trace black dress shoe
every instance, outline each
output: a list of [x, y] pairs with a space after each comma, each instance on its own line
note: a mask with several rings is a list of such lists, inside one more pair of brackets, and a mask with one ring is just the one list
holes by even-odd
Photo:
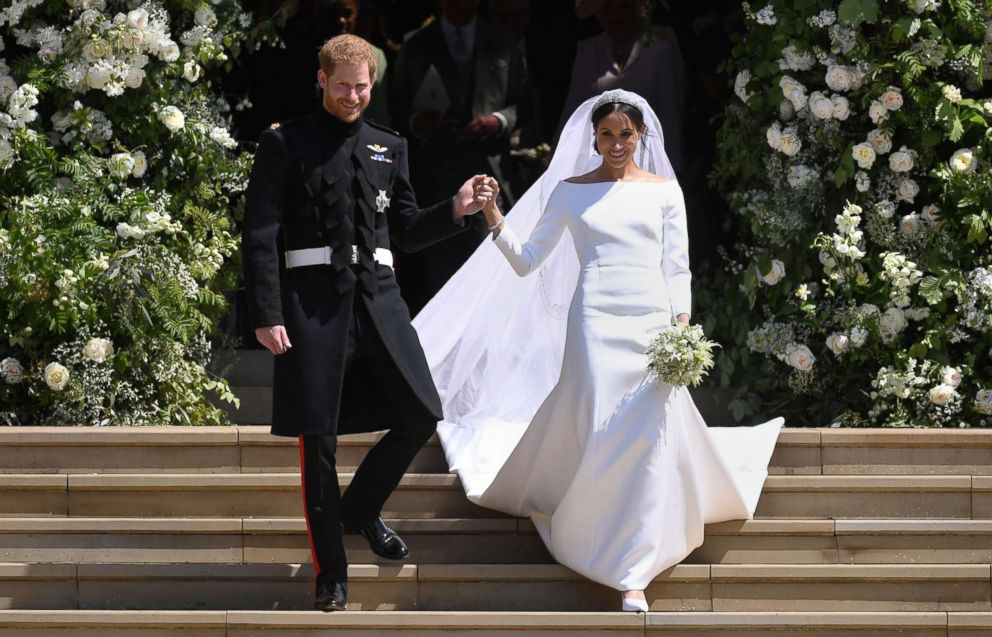
[[340, 611], [346, 610], [347, 596], [348, 590], [346, 581], [328, 581], [322, 582], [318, 580], [316, 586], [314, 606], [316, 610], [325, 612]]
[[372, 551], [376, 554], [384, 558], [397, 560], [406, 558], [409, 554], [408, 548], [400, 536], [386, 525], [379, 515], [374, 520], [360, 530], [359, 533], [367, 540]]

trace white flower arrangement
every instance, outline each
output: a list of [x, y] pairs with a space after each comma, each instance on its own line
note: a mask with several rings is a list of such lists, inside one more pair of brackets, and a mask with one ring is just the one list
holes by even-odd
[[706, 338], [701, 326], [676, 324], [665, 328], [654, 338], [647, 352], [649, 373], [665, 384], [676, 386], [698, 386], [714, 364], [713, 349], [720, 346]]

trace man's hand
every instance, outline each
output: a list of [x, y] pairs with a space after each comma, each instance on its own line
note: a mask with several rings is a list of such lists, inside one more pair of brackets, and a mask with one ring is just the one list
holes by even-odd
[[283, 325], [272, 326], [263, 327], [255, 329], [255, 334], [258, 341], [270, 351], [273, 355], [282, 355], [292, 347], [288, 335]]
[[475, 116], [465, 127], [462, 132], [462, 137], [467, 141], [484, 141], [499, 134], [502, 128], [502, 124], [499, 118], [491, 114]]
[[454, 200], [455, 218], [459, 219], [477, 212], [491, 199], [496, 196], [494, 190], [488, 183], [489, 177], [485, 175], [475, 175], [467, 180], [459, 189]]
[[443, 117], [441, 113], [434, 111], [419, 111], [412, 116], [411, 123], [411, 129], [414, 135], [421, 139], [430, 139], [434, 137], [441, 131], [443, 124]]

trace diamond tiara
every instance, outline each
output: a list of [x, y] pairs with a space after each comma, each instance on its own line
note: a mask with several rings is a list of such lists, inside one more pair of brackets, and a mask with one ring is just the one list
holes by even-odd
[[594, 104], [593, 109], [595, 111], [605, 104], [616, 103], [620, 103], [628, 105], [638, 109], [643, 114], [645, 111], [646, 101], [642, 97], [635, 93], [620, 89], [616, 89], [604, 92]]

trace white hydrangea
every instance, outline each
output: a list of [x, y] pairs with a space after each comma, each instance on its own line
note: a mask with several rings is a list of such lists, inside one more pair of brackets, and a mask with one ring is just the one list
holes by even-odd
[[758, 24], [769, 26], [774, 26], [777, 22], [777, 18], [774, 13], [774, 9], [773, 5], [769, 4], [755, 13], [755, 19]]
[[779, 68], [782, 70], [799, 71], [807, 71], [813, 68], [816, 63], [816, 58], [810, 51], [800, 51], [795, 45], [791, 44], [781, 51], [782, 56], [778, 61]]
[[815, 16], [810, 17], [808, 20], [809, 25], [818, 28], [823, 28], [832, 26], [837, 20], [837, 14], [831, 10], [823, 10]]

